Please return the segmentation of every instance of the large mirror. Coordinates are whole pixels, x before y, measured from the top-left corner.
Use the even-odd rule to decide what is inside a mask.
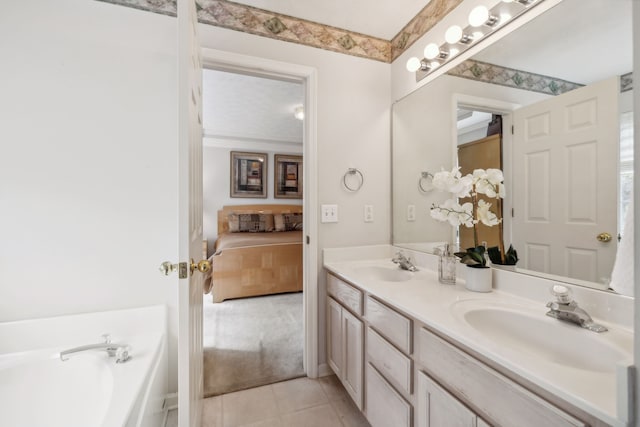
[[[513,243],[520,257],[516,271],[607,290],[631,190],[632,174],[632,43],[631,0],[564,0],[557,5],[488,47],[450,72],[435,79],[393,105],[392,170],[393,243],[397,246],[428,252],[446,242],[460,243],[463,234],[446,223],[435,221],[430,215],[431,206],[450,198],[450,194],[433,191],[430,184],[431,174],[466,161],[467,167],[486,167],[476,149],[485,144],[489,133],[498,134],[497,152],[493,152],[494,163],[504,171],[507,193],[502,205],[504,241],[506,245]],[[563,128],[550,142],[545,139],[556,127]],[[555,228],[537,228],[541,223]]]

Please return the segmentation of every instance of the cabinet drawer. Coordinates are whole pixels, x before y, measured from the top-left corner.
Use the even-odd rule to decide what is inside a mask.
[[[362,316],[362,302],[363,296],[362,292],[336,277],[331,274],[327,274],[327,292],[337,300],[356,314]]]
[[[411,320],[379,302],[367,295],[366,302],[365,316],[371,325],[391,342],[407,355],[411,354],[411,329]]]
[[[366,415],[371,427],[411,427],[412,417],[412,406],[400,396],[386,381],[376,370],[371,364],[368,363],[366,373]]]
[[[457,396],[462,396],[489,420],[497,425],[527,427],[554,427],[585,426],[585,424],[546,401],[489,367],[425,329],[421,327],[418,338],[419,352],[419,363],[437,380]]]
[[[378,334],[369,327],[367,330],[367,352],[369,356],[369,360],[377,369],[381,374],[393,383],[402,391],[409,395],[411,394],[412,370],[412,363],[411,359],[404,355]]]

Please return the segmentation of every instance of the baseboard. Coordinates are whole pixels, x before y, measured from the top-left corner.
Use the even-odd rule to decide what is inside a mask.
[[[318,377],[323,377],[333,375],[334,373],[331,369],[327,363],[324,363],[318,366]]]

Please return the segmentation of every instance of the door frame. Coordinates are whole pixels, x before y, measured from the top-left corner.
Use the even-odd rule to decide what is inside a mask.
[[[506,182],[513,182],[512,177],[512,142],[513,136],[510,130],[513,122],[513,112],[522,106],[520,104],[499,100],[462,94],[454,94],[452,98],[452,117],[456,117],[458,107],[463,106],[466,108],[502,115],[503,134],[502,143],[503,175]],[[513,205],[513,189],[511,185],[506,185],[506,197],[503,201],[503,234],[505,240],[511,241],[512,235],[512,219],[510,214],[504,214],[511,212]],[[452,155],[457,166],[457,146],[458,140],[457,127],[457,123],[453,120],[451,133],[452,137]]]
[[[235,72],[242,72],[264,77],[271,77],[302,82],[305,89],[305,111],[303,145],[304,194],[303,199],[303,227],[306,240],[303,244],[303,311],[304,335],[303,368],[308,377],[313,378],[318,377],[318,264],[318,236],[317,213],[318,209],[317,172],[317,72],[315,68],[207,48],[202,48],[202,67]]]

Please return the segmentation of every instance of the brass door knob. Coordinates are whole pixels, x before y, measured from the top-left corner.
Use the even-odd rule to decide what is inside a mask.
[[[603,233],[598,234],[596,238],[599,242],[610,242],[612,239],[612,235],[606,232],[601,232]]]
[[[211,265],[210,261],[206,260],[202,260],[197,263],[192,259],[191,258],[191,263],[190,267],[192,275],[196,269],[202,273],[205,273],[211,270]]]

